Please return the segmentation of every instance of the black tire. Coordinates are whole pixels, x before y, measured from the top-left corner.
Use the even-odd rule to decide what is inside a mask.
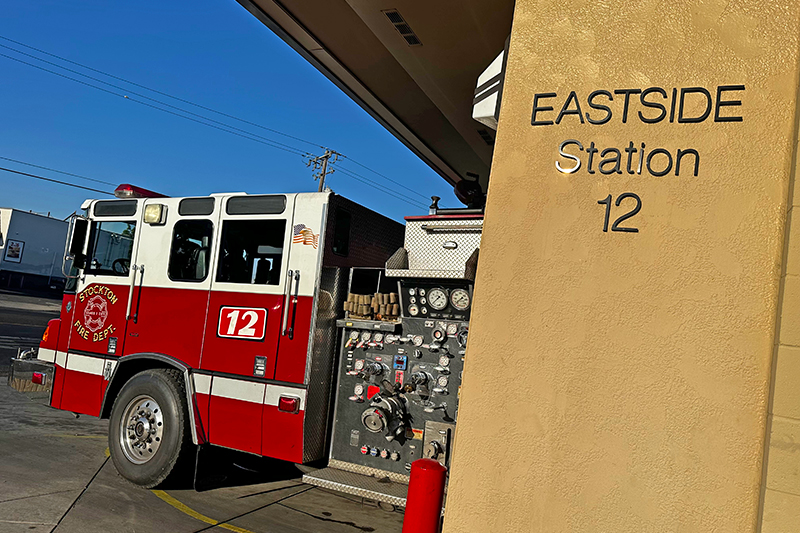
[[[153,369],[136,374],[124,385],[114,402],[109,423],[109,448],[111,457],[118,472],[131,483],[147,488],[153,488],[164,483],[170,476],[178,477],[192,456],[190,450],[192,443],[189,424],[185,385],[181,371],[169,369]]]

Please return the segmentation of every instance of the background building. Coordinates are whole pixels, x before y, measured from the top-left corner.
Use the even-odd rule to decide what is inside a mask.
[[[63,291],[65,283],[62,266],[68,223],[51,217],[22,211],[11,208],[0,208],[0,289],[19,289],[51,292],[56,293]]]

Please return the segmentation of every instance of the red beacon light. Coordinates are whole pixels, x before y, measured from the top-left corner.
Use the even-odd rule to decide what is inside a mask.
[[[118,198],[166,198],[167,196],[153,191],[127,184],[121,184],[114,190],[114,196]]]

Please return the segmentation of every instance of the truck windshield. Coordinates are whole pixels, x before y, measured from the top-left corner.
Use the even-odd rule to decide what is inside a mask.
[[[89,246],[87,253],[88,260],[85,272],[89,274],[120,276],[127,276],[129,272],[136,226],[136,221],[94,221],[91,227]]]

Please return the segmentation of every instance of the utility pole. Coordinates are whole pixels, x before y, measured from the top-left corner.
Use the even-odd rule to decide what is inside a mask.
[[[325,188],[324,184],[326,175],[331,174],[335,171],[332,167],[333,164],[337,162],[340,155],[339,153],[329,149],[326,149],[324,154],[321,156],[310,158],[306,166],[313,166],[312,170],[315,172],[313,176],[315,180],[319,180],[318,192],[322,192]]]

